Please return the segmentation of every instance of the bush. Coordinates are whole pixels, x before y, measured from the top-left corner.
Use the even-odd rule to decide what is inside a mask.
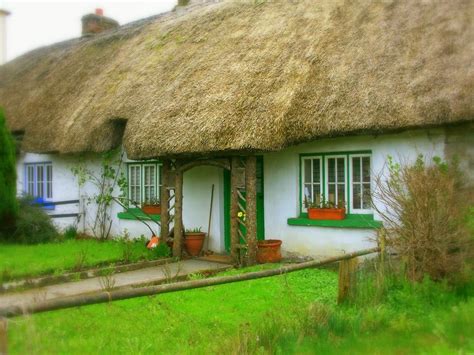
[[[0,237],[6,238],[13,230],[18,209],[16,197],[16,183],[15,144],[6,126],[3,110],[0,107]]]
[[[77,227],[73,225],[71,225],[65,229],[63,236],[65,240],[72,240],[76,239],[78,234],[77,229]]]
[[[32,199],[26,197],[19,200],[19,205],[20,207],[16,224],[15,232],[7,240],[15,243],[32,244],[42,243],[56,241],[59,239],[59,235],[50,218],[44,210],[40,206],[34,205]]]
[[[374,195],[374,200],[379,199],[387,209],[378,211],[384,220],[385,229],[381,231],[386,238],[387,246],[393,249],[402,259],[406,265],[407,276],[412,280],[421,281],[426,273],[434,280],[447,279],[453,280],[459,276],[464,269],[468,260],[472,255],[472,240],[466,221],[469,204],[464,189],[463,178],[455,162],[448,164],[435,157],[432,164],[425,164],[424,158],[420,155],[414,165],[401,166],[393,163],[389,158],[389,177],[386,181],[379,177],[375,180],[377,187]]]

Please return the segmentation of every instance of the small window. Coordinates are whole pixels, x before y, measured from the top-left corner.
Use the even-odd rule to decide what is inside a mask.
[[[25,185],[24,190],[26,194],[35,198],[46,200],[52,200],[53,196],[53,169],[51,163],[31,163],[25,164]]]
[[[336,154],[326,154],[322,153],[309,156],[303,156],[301,159],[301,211],[306,213],[306,206],[310,203],[318,205],[325,201],[340,207],[344,206],[348,213],[372,213],[371,208],[371,156],[369,153],[359,154],[354,153]]]
[[[140,206],[148,201],[155,200],[159,200],[160,196],[161,183],[160,174],[160,164],[156,163],[148,163],[144,164],[130,163],[128,166],[128,183],[129,199],[131,204]]]

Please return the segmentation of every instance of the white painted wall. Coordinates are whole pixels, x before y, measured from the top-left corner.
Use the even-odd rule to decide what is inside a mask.
[[[436,156],[444,157],[444,130],[419,130],[400,134],[372,136],[348,137],[322,140],[289,148],[284,151],[264,154],[265,230],[267,239],[274,238],[283,239],[283,252],[320,257],[369,247],[375,244],[370,239],[374,237],[374,230],[292,226],[287,225],[287,219],[299,215],[299,154],[363,150],[372,150],[372,173],[376,174],[384,169],[387,156],[391,155],[395,161],[413,162],[420,153],[428,157]],[[201,227],[207,233],[210,203],[211,185],[215,185],[210,244],[210,249],[219,252],[224,251],[224,211],[223,170],[215,167],[198,167],[186,172],[184,176],[183,207],[183,220],[186,228]],[[87,183],[80,192],[76,179],[70,170],[78,160],[77,156],[43,155],[27,153],[18,160],[18,191],[23,191],[24,177],[24,162],[53,162],[53,201],[77,199],[81,196],[91,196],[95,193],[93,187]],[[149,238],[150,231],[138,221],[119,220],[116,215],[123,210],[120,206],[114,205],[111,212],[113,219],[112,236],[122,235],[126,228],[133,238],[143,234]],[[89,230],[95,216],[95,205],[88,205],[86,219],[80,222],[79,227]],[[85,161],[88,168],[99,170],[100,158],[96,155],[89,155]],[[79,206],[57,206],[55,213],[77,212]],[[54,221],[62,229],[76,222],[73,217]],[[156,225],[150,224],[156,229]],[[376,219],[380,218],[375,214]]]
[[[215,185],[209,244],[209,249],[218,252],[224,251],[224,215],[223,170],[215,167],[198,167],[184,173],[183,208],[183,221],[186,228],[192,228],[201,227],[207,234],[208,228],[212,183]],[[17,189],[19,194],[25,191],[25,163],[31,163],[52,162],[53,170],[53,201],[78,200],[94,196],[96,189],[91,183],[87,183],[80,189],[78,181],[70,169],[77,165],[79,157],[60,155],[26,153],[21,156],[17,163]],[[112,204],[111,213],[113,220],[111,232],[113,236],[124,235],[125,230],[133,237],[138,237],[142,234],[148,238],[152,235],[147,227],[139,221],[118,219],[116,215],[124,209],[117,204]],[[71,225],[77,226],[79,230],[90,233],[96,216],[96,205],[92,203],[86,205],[86,216],[79,221],[72,217],[53,219],[56,225],[61,231]],[[83,156],[85,166],[99,174],[101,161],[100,157],[96,155]],[[55,211],[47,211],[51,214],[78,213],[80,206],[77,204],[56,206]],[[157,224],[151,221],[147,223],[159,234],[159,228]],[[117,188],[114,195],[119,196],[120,192]],[[124,164],[123,168],[125,173],[127,168]]]
[[[280,152],[271,153],[264,155],[265,223],[266,239],[274,238],[283,240],[282,248],[285,252],[320,257],[353,251],[373,246],[374,231],[369,229],[346,229],[298,226],[289,226],[286,219],[299,216],[299,154],[306,153],[318,153],[344,151],[372,150],[372,174],[378,173],[384,169],[387,156],[391,155],[395,161],[406,162],[413,162],[420,153],[428,157],[437,156],[443,157],[444,135],[443,130],[422,131],[420,130],[401,134],[373,136],[346,137],[322,140],[293,147]],[[375,214],[376,220],[380,218]]]

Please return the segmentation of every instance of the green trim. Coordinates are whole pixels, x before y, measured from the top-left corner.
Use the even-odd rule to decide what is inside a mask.
[[[121,212],[117,214],[118,219],[129,220],[147,220],[160,221],[161,219],[161,215],[153,215],[149,216],[144,213],[141,209],[137,208],[130,208],[125,211],[126,212]]]
[[[306,226],[321,227],[344,228],[367,229],[377,229],[383,226],[381,221],[374,220],[374,216],[371,214],[348,214],[344,220],[316,220],[308,219],[307,214],[303,213],[299,218],[288,218],[287,223],[293,226]]]
[[[225,250],[230,253],[230,207],[231,189],[230,185],[231,175],[230,171],[226,169],[223,170],[224,190],[224,222]]]
[[[298,154],[302,157],[309,156],[319,156],[338,155],[342,155],[361,154],[372,154],[372,150],[361,150],[357,151],[342,151],[324,152],[306,153],[302,153]]]

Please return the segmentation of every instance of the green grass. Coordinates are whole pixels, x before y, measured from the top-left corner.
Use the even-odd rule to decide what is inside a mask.
[[[51,273],[59,274],[71,270],[84,268],[106,263],[113,263],[128,259],[127,261],[136,261],[147,258],[153,258],[152,253],[147,250],[142,242],[136,242],[110,241],[102,242],[94,240],[67,240],[63,242],[32,245],[6,244],[0,244],[0,281],[29,276],[36,276]]]
[[[231,346],[234,338],[239,332],[255,329],[260,323],[274,312],[281,312],[291,315],[296,304],[308,305],[316,301],[326,304],[334,304],[336,298],[337,276],[334,272],[326,270],[304,270],[284,276],[280,276],[186,291],[133,299],[33,315],[29,317],[17,318],[11,322],[9,330],[9,346],[12,354],[32,353],[49,354],[59,353],[78,354],[98,353],[102,354],[171,353],[216,353],[224,346]],[[224,274],[236,273],[232,271]]]

